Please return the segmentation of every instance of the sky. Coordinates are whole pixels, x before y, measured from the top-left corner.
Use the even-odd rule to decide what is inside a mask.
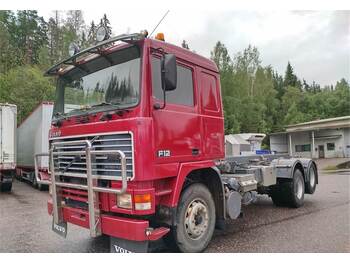
[[[309,83],[314,81],[322,86],[334,84],[342,78],[350,79],[350,11],[290,11],[286,10],[272,11],[266,10],[262,11],[254,10],[250,11],[236,10],[215,10],[171,9],[168,14],[155,32],[164,32],[166,41],[180,46],[184,38],[189,45],[190,49],[206,57],[210,57],[210,52],[218,41],[224,43],[232,58],[238,52],[242,51],[250,44],[257,47],[260,53],[260,57],[264,66],[270,65],[283,76],[288,62],[292,64],[295,73],[300,79],[304,79]],[[147,29],[150,33],[168,9],[159,8],[146,10],[142,9],[131,9],[123,8],[122,10],[98,9],[82,9],[86,24],[90,24],[91,20],[98,22],[105,12],[111,23],[114,35],[128,32],[132,33]],[[46,20],[53,14],[50,10],[37,10]]]

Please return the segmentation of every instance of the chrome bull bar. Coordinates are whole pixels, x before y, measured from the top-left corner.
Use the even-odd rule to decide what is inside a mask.
[[[35,175],[39,184],[46,184],[51,185],[53,208],[53,215],[54,223],[58,224],[63,222],[61,190],[62,187],[84,190],[87,190],[88,194],[88,202],[89,220],[90,234],[92,238],[101,235],[100,214],[99,205],[98,192],[121,194],[125,193],[127,188],[127,180],[126,157],[124,153],[120,150],[101,150],[97,151],[93,149],[91,141],[87,140],[81,140],[79,141],[55,142],[51,144],[51,148],[48,153],[36,154],[34,158],[35,166]],[[68,155],[73,156],[86,154],[86,173],[87,185],[85,185],[56,181],[56,176],[65,176],[64,172],[55,173],[54,156],[61,156]],[[121,181],[122,185],[120,189],[101,187],[97,186],[97,180],[101,177],[92,173],[92,156],[97,155],[97,154],[114,155],[119,156],[121,163],[121,176],[115,177],[111,176],[108,180]],[[50,167],[51,181],[40,180],[39,176],[38,157],[50,157]],[[84,144],[86,145],[85,151],[76,151],[54,152],[56,146]]]

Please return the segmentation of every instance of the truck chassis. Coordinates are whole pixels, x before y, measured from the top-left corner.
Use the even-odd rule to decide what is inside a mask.
[[[67,224],[62,211],[65,206],[59,189],[64,188],[83,190],[87,190],[88,210],[81,215],[87,220],[85,225],[90,231],[91,238],[106,234],[111,235],[111,252],[144,252],[148,250],[149,242],[157,240],[164,236],[165,242],[171,243],[173,239],[172,227],[159,227],[155,229],[146,224],[140,225],[144,231],[144,235],[135,237],[136,242],[116,237],[111,234],[112,226],[118,225],[119,221],[111,216],[101,213],[99,209],[98,192],[122,194],[126,191],[128,180],[126,174],[126,162],[124,153],[119,150],[113,150],[95,151],[91,145],[91,141],[87,140],[77,142],[86,144],[86,151],[53,152],[56,146],[67,145],[71,146],[76,145],[77,141],[53,143],[49,154],[36,154],[35,159],[35,176],[39,184],[51,186],[52,202],[49,206],[49,211],[53,216],[53,231],[65,237],[67,233]],[[216,219],[216,228],[224,228],[224,221],[228,219],[238,219],[242,214],[242,206],[255,202],[257,194],[266,194],[270,196],[275,205],[297,208],[303,205],[304,193],[313,194],[318,182],[317,166],[311,159],[291,158],[285,155],[255,155],[251,156],[230,157],[217,162],[213,168],[219,175],[221,182],[221,187],[215,188],[218,194],[212,196],[217,197],[222,193],[222,219]],[[37,166],[38,158],[49,156],[52,164],[55,156],[69,155],[73,156],[86,154],[87,171],[86,176],[87,185],[80,185],[72,183],[61,182],[60,177],[70,174],[57,173],[51,164],[50,169],[51,180],[41,180]],[[110,179],[121,180],[121,189],[115,189],[98,186],[98,181],[101,177],[93,173],[91,159],[97,154],[115,155],[121,159],[121,172],[122,176]],[[199,219],[208,219],[210,211],[204,208],[205,204],[199,200],[190,204],[192,209],[197,209],[196,213],[189,216],[199,216]],[[207,187],[198,180],[188,179],[184,187],[191,189],[186,191],[206,190],[210,193]],[[185,221],[188,234],[194,236],[200,233],[201,227],[196,226],[196,222]],[[184,248],[182,251],[191,251]],[[179,206],[183,205],[179,200]],[[185,189],[183,194],[187,194]]]

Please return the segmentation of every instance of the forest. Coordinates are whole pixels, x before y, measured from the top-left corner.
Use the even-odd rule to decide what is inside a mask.
[[[296,75],[290,62],[286,61],[286,69],[283,75],[279,74],[272,66],[263,66],[257,46],[249,46],[240,52],[231,55],[224,43],[217,41],[211,52],[211,58],[218,66],[221,76],[221,84],[225,117],[225,133],[256,132],[268,133],[281,131],[286,125],[313,120],[350,115],[350,87],[345,77],[330,86],[321,86],[314,81],[310,84]],[[0,103],[10,103],[18,105],[18,124],[22,121],[40,101],[53,101],[55,90],[54,79],[43,76],[43,72],[51,65],[69,56],[68,47],[71,42],[76,42],[82,49],[96,42],[95,35],[96,29],[101,25],[105,26],[109,35],[113,35],[109,18],[105,15],[98,21],[85,22],[83,12],[79,10],[61,11],[53,11],[51,16],[47,21],[34,10],[28,10],[12,11],[0,10]],[[180,45],[184,48],[189,48],[190,44],[184,40]]]

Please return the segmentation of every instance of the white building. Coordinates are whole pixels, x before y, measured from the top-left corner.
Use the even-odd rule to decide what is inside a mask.
[[[291,125],[286,127],[286,132],[283,132],[270,134],[270,147],[271,151],[275,151],[277,153],[287,153],[292,156],[315,158],[325,158],[346,157],[350,157],[350,116],[341,117],[319,120]]]
[[[260,150],[262,141],[266,135],[265,134],[257,133],[242,133],[240,134],[234,134],[226,135],[225,138],[225,150],[226,156],[231,156],[248,155],[255,154],[256,150]]]

